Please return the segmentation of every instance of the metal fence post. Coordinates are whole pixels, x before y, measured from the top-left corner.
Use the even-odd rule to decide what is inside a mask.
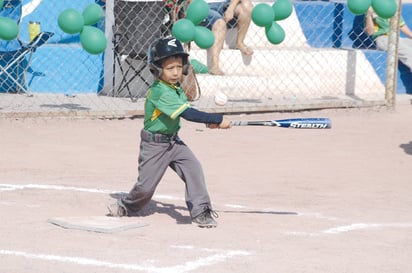
[[[400,23],[400,18],[402,2],[401,0],[397,1],[398,8],[396,13],[390,20],[390,30],[388,40],[387,62],[386,77],[386,86],[385,97],[387,106],[391,108],[395,108],[396,98],[396,86],[397,82],[398,62],[398,48]]]

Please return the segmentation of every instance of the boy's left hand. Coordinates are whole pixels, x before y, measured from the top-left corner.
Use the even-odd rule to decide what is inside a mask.
[[[206,124],[206,127],[210,129],[215,129],[219,128],[219,124]]]

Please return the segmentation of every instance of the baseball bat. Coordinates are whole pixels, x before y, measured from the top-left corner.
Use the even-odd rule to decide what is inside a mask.
[[[304,129],[331,129],[331,120],[328,118],[293,118],[291,119],[272,120],[264,121],[231,121],[232,126],[271,126],[287,128]]]

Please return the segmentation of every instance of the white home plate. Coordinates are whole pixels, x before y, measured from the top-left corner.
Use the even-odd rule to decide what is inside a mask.
[[[57,217],[48,219],[49,223],[65,228],[70,229],[75,229],[95,232],[104,233],[110,233],[147,226],[148,224],[141,221],[134,217],[118,217],[96,216],[91,216],[87,217]]]

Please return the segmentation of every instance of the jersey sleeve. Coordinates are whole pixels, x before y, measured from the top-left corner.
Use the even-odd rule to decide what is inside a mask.
[[[404,26],[406,23],[403,17],[401,15],[400,20],[400,27]]]

